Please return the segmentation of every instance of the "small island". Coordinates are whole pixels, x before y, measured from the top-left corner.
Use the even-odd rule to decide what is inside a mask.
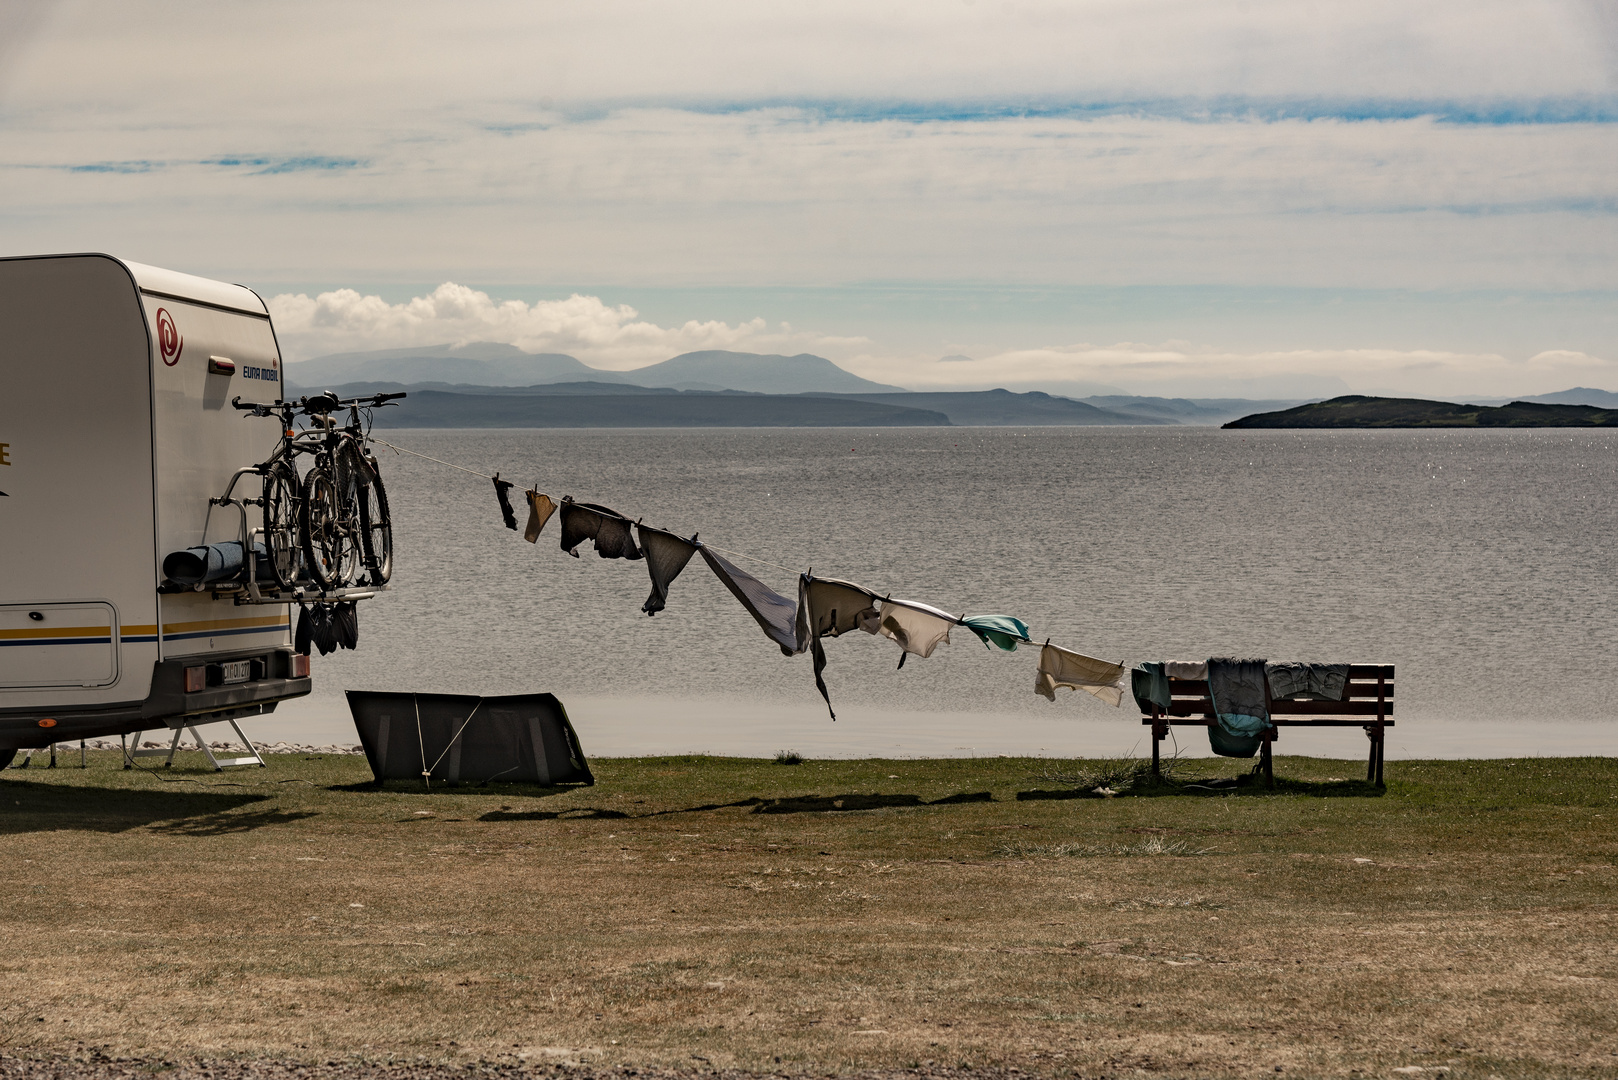
[[[1482,427],[1581,427],[1618,426],[1618,410],[1582,405],[1546,404],[1518,401],[1495,407],[1426,400],[1347,395],[1279,411],[1254,414],[1223,424],[1227,429]]]

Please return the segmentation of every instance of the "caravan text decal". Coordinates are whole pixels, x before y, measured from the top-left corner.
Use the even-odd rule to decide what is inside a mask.
[[[156,320],[160,351],[165,366],[174,366],[178,361],[183,350],[183,339],[179,333],[172,317],[165,308],[159,308],[156,313]]]

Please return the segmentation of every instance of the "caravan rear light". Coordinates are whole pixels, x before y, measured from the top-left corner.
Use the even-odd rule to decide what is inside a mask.
[[[295,653],[291,657],[289,673],[289,678],[309,678],[310,666],[310,659],[308,655]]]
[[[208,373],[230,376],[234,375],[236,368],[233,360],[225,357],[215,356],[210,356],[208,362]]]
[[[201,666],[185,668],[185,692],[190,693],[205,690],[207,681],[206,677],[207,671],[206,665]]]

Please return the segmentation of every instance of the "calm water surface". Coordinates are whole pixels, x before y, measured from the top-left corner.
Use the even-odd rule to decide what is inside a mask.
[[[960,612],[1016,614],[1056,644],[1126,662],[1225,655],[1397,663],[1400,720],[1605,720],[1614,714],[1615,682],[1609,676],[1618,596],[1618,559],[1613,552],[1618,433],[1566,431],[1235,431],[1147,428],[910,430],[385,431],[389,441],[561,496],[565,494],[792,569],[740,563],[790,597],[799,567]],[[667,610],[651,619],[638,610],[649,590],[644,564],[563,555],[554,518],[535,547],[503,528],[489,482],[383,449],[398,551],[394,591],[362,606],[361,651],[314,658],[318,691],[399,688],[492,694],[550,690],[562,697],[732,701],[768,713],[818,704],[807,657],[785,659],[698,559],[674,582]],[[1082,693],[1049,704],[1032,692],[1036,651],[990,652],[963,630],[930,658],[896,671],[897,646],[859,634],[828,643],[827,680],[839,709],[1074,717],[1135,722]]]

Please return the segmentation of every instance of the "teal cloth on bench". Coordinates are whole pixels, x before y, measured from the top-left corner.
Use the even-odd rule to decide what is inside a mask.
[[[1248,736],[1232,735],[1216,724],[1207,728],[1211,750],[1217,755],[1238,758],[1251,758],[1256,755],[1262,744],[1262,739],[1258,736]]]
[[[964,616],[960,623],[979,637],[987,647],[996,646],[1005,651],[1015,651],[1019,642],[1030,643],[1029,628],[1021,619],[1003,615]]]
[[[1165,712],[1169,707],[1172,699],[1164,662],[1144,662],[1132,669],[1132,691],[1138,706],[1144,714],[1150,714],[1154,705]]]

